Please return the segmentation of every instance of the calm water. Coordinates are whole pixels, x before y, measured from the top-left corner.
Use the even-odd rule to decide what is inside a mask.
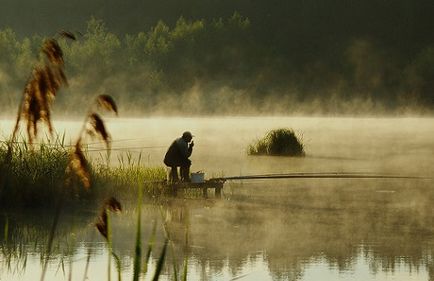
[[[142,220],[143,242],[146,246],[155,221],[157,226],[156,248],[144,280],[150,280],[163,243],[163,220],[167,221],[167,229],[173,241],[168,253],[163,280],[173,280],[173,262],[182,270],[182,263],[188,256],[188,280],[434,280],[434,193],[432,180],[398,180],[300,179],[287,180],[230,182],[225,184],[223,200],[191,198],[166,199],[158,204],[148,202],[143,205]],[[140,154],[142,165],[160,165],[167,146],[186,129],[192,131],[196,145],[192,158],[192,171],[204,170],[208,177],[291,172],[369,172],[424,176],[431,176],[434,165],[434,119],[410,118],[391,119],[317,118],[271,118],[200,118],[109,119],[107,124],[114,140],[113,144],[112,165],[126,160],[126,150],[130,151],[133,160],[138,161]],[[89,258],[88,280],[107,280],[107,248],[92,225],[97,214],[98,209],[90,206],[76,210],[68,210],[63,216],[46,280],[83,280],[87,258]],[[0,256],[0,280],[38,280],[41,272],[40,258],[45,246],[52,213],[31,213],[33,214],[6,213],[0,218],[1,238],[7,216],[10,235],[8,241],[2,240]],[[269,157],[248,157],[244,149],[251,141],[262,136],[267,130],[281,127],[291,127],[303,138],[307,155],[303,158]],[[126,211],[113,217],[114,251],[121,257],[123,279],[131,280],[137,211],[126,202]],[[80,122],[56,122],[58,132],[66,132],[66,140],[73,139],[81,126]],[[101,145],[91,142],[89,149],[95,159],[99,157]],[[11,123],[3,120],[0,124],[1,135],[8,135]],[[112,262],[112,280],[117,280],[116,271]]]

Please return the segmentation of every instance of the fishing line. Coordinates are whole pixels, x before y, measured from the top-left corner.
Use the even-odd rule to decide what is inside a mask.
[[[298,173],[276,174],[265,174],[257,175],[239,176],[227,177],[213,178],[209,180],[221,181],[236,180],[261,179],[286,179],[290,178],[297,179],[307,178],[330,179],[338,178],[345,179],[433,179],[429,177],[410,176],[396,175],[381,174],[371,173],[361,173],[356,172],[352,173]]]

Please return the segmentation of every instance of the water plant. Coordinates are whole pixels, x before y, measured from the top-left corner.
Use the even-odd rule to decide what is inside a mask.
[[[108,280],[111,281],[111,259],[112,255],[115,258],[118,272],[118,280],[121,281],[121,277],[120,260],[118,256],[113,252],[112,242],[111,223],[109,212],[110,211],[114,212],[121,211],[122,207],[119,201],[116,198],[112,197],[105,201],[103,205],[102,210],[98,218],[98,222],[95,225],[99,232],[106,240],[108,248],[109,253],[108,258]]]
[[[26,141],[15,142],[14,144],[6,143],[0,143],[0,162],[8,161],[8,165],[2,171],[1,178],[2,186],[0,186],[0,203],[3,208],[8,207],[23,208],[32,207],[51,207],[55,201],[61,189],[57,188],[63,184],[64,174],[68,161],[68,147],[64,144],[64,140],[63,136],[57,136],[52,140],[43,141],[32,148]],[[10,146],[13,146],[13,151],[8,150]]]
[[[56,135],[52,141],[48,139],[38,143],[34,143],[32,148],[23,139],[15,143],[8,168],[0,176],[3,184],[0,190],[0,203],[1,209],[12,208],[16,209],[37,208],[49,209],[54,207],[61,193],[65,191],[67,195],[63,204],[74,205],[83,202],[94,202],[112,195],[126,199],[136,198],[138,184],[142,184],[143,191],[146,196],[158,196],[162,194],[162,186],[156,183],[165,179],[166,173],[164,167],[158,167],[146,166],[137,162],[123,165],[109,165],[104,161],[100,162],[91,157],[86,147],[81,148],[81,152],[86,158],[86,169],[83,178],[91,180],[92,187],[88,189],[83,188],[79,176],[71,175],[71,188],[62,188],[65,180],[65,171],[70,163],[72,147],[64,143],[64,135]],[[0,162],[4,161],[8,151],[8,143],[0,143]]]
[[[81,148],[82,140],[84,134],[95,135],[100,136],[106,144],[109,152],[110,144],[110,136],[106,129],[103,121],[99,115],[92,110],[92,105],[91,105],[83,126],[81,131],[72,151],[71,151],[68,163],[65,172],[64,182],[60,189],[60,194],[58,197],[52,225],[48,240],[46,258],[44,262],[41,278],[41,281],[44,280],[49,258],[50,256],[56,228],[58,224],[61,211],[64,203],[66,192],[71,188],[74,183],[74,179],[78,178],[82,185],[87,189],[91,187],[90,168]],[[102,106],[105,110],[114,111],[117,115],[117,106],[112,98],[104,95],[105,96],[97,96],[96,103]],[[113,203],[117,207],[116,202],[109,201],[109,203]],[[109,223],[108,217],[105,223]],[[119,273],[119,279],[120,277],[120,269],[118,269]],[[121,261],[118,261],[118,266]],[[109,237],[108,240],[110,242]]]
[[[141,216],[142,196],[143,192],[142,191],[142,184],[138,183],[139,185],[138,193],[137,206],[137,217],[136,236],[135,247],[134,264],[133,281],[138,281],[139,279],[141,268],[142,251],[141,232]]]
[[[112,255],[115,260],[118,273],[118,281],[121,281],[121,261],[118,255],[113,251],[111,223],[109,211],[113,212],[122,211],[121,203],[115,198],[111,197],[104,202],[102,209],[95,225],[99,232],[106,240],[109,253],[108,256],[108,280],[111,281],[111,263]],[[141,230],[141,214],[142,194],[141,196],[142,189],[139,187],[137,205],[138,209],[136,229],[136,236],[134,250],[133,275],[133,281],[139,281],[141,273],[146,274],[147,272],[147,265],[149,261],[151,253],[153,249],[156,231],[156,223],[154,223],[153,229],[149,240],[145,263],[145,267],[141,271],[142,255]],[[166,233],[163,249],[158,259],[154,275],[152,280],[159,280],[165,260],[167,247],[169,239]],[[176,276],[174,280],[177,280]]]
[[[78,137],[73,149],[70,154],[70,159],[67,167],[65,171],[66,175],[65,185],[69,186],[74,178],[78,178],[82,185],[87,189],[91,186],[90,167],[82,149],[82,143],[86,136],[95,137],[99,137],[105,142],[107,150],[107,159],[109,158],[111,143],[111,136],[107,130],[104,122],[100,115],[93,110],[97,106],[108,111],[112,111],[117,115],[118,113],[116,104],[111,96],[105,95],[99,95],[89,109]]]
[[[12,173],[11,166],[12,157],[14,147],[18,133],[21,119],[24,119],[27,123],[26,129],[29,146],[33,149],[33,142],[38,133],[38,123],[42,122],[46,124],[48,128],[50,136],[53,137],[53,129],[51,119],[51,105],[60,87],[67,85],[67,79],[64,72],[64,63],[63,52],[55,38],[49,38],[44,41],[40,51],[40,55],[39,63],[33,69],[29,79],[24,88],[23,94],[19,106],[13,131],[10,140],[6,142],[7,150],[0,163],[0,172],[3,176],[0,179],[0,192],[2,192],[6,185],[10,184],[8,175]],[[65,32],[60,36],[66,36],[70,32]],[[73,39],[72,35],[67,37]],[[26,145],[25,150],[28,150]]]
[[[256,141],[248,146],[247,151],[248,155],[260,155],[283,156],[296,156],[300,157],[305,155],[304,147],[303,143],[299,140],[292,129],[284,128],[269,131],[264,137]]]
[[[20,104],[18,110],[15,124],[10,142],[12,144],[14,143],[19,129],[19,125],[22,118],[27,122],[27,132],[29,143],[32,144],[38,133],[38,122],[42,122],[46,124],[49,130],[50,135],[54,134],[51,119],[51,105],[60,87],[69,85],[64,71],[64,63],[63,52],[55,38],[49,38],[44,41],[39,54],[40,58],[38,64],[33,69],[29,79],[25,86]],[[71,32],[65,31],[61,31],[58,35],[73,40],[77,40]]]

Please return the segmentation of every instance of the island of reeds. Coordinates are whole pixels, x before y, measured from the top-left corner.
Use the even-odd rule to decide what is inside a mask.
[[[259,139],[253,143],[248,146],[247,151],[248,155],[259,155],[282,156],[293,156],[300,157],[305,156],[304,146],[295,133],[292,129],[282,128],[269,131],[263,138]]]

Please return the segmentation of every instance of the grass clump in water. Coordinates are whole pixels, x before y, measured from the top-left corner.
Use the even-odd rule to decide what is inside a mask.
[[[303,146],[302,142],[298,139],[293,130],[285,128],[270,130],[263,138],[258,140],[254,143],[250,144],[247,151],[249,155],[261,155],[284,156],[295,156],[300,157],[305,156],[304,146]]]

